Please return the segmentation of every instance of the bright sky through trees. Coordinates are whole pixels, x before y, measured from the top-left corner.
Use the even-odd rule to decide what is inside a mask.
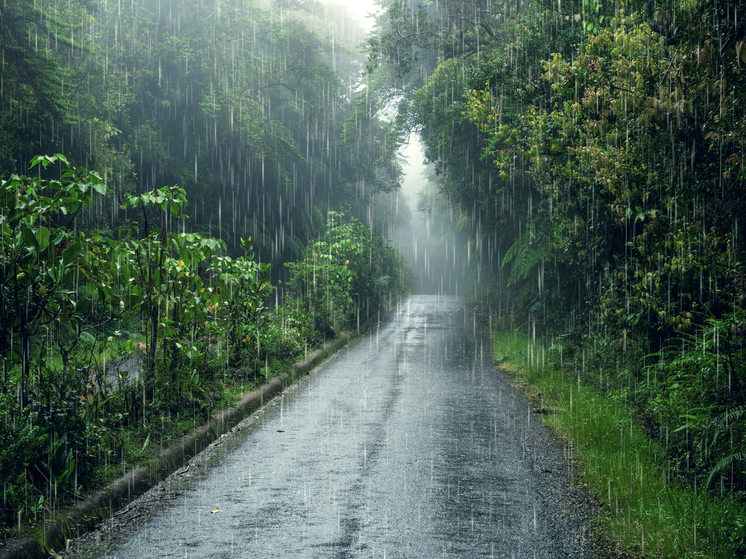
[[[360,21],[361,25],[366,32],[370,32],[373,26],[374,22],[373,18],[365,17],[369,14],[374,14],[377,9],[374,0],[325,0],[329,3],[335,3],[345,6],[349,11],[352,14]]]

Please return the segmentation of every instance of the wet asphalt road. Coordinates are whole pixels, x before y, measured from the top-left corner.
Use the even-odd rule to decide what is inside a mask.
[[[526,403],[493,367],[488,347],[474,333],[473,319],[465,312],[463,298],[415,295],[390,314],[379,330],[359,340],[310,376],[299,389],[286,396],[240,443],[198,482],[130,533],[107,557],[172,557],[249,558],[282,557],[335,558],[358,557],[416,558],[423,557],[582,557],[582,526],[569,504],[557,503],[563,470],[554,471],[546,464],[563,464],[563,453],[553,445]]]

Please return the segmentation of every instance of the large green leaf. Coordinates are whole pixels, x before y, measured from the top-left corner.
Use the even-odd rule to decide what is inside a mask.
[[[44,251],[47,246],[49,242],[50,236],[50,232],[48,228],[41,226],[36,233],[36,237],[38,244],[39,250],[40,252]]]
[[[29,227],[25,227],[22,231],[22,236],[24,243],[28,246],[33,248],[38,254],[39,250],[39,243],[35,235],[33,230]]]
[[[83,249],[82,245],[79,241],[75,241],[68,246],[63,252],[63,261],[65,265],[69,265],[75,262],[81,253]]]

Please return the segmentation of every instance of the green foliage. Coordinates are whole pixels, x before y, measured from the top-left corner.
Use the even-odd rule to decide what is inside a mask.
[[[364,216],[375,193],[399,188],[398,140],[379,114],[386,102],[370,103],[369,90],[359,87],[362,33],[342,9],[295,1],[278,12],[272,2],[235,0],[187,0],[164,11],[150,0],[133,0],[126,9],[114,2],[6,0],[0,10],[0,42],[3,48],[0,141],[0,312],[1,415],[0,468],[9,505],[1,514],[5,526],[33,520],[65,498],[91,485],[101,469],[123,458],[143,459],[154,446],[142,444],[156,428],[173,433],[224,403],[226,394],[284,367],[306,350],[309,338],[296,329],[304,315],[285,319],[270,312],[271,276],[282,276],[284,268],[271,265],[304,255],[306,241],[325,231],[325,211],[342,206]],[[360,313],[376,312],[383,299],[400,293],[398,256],[378,238],[368,237],[368,261],[355,252],[355,268],[330,263],[325,273],[347,274],[354,282],[331,284],[332,306],[316,305],[309,329],[333,333]],[[11,462],[12,451],[24,457],[21,465]],[[37,152],[68,154],[33,157]],[[124,362],[130,369],[114,372]]]
[[[81,47],[68,40],[80,27],[73,22],[79,22],[82,16],[79,4],[50,6],[40,2],[28,2],[24,0],[7,0],[0,11],[0,33],[3,55],[2,61],[3,91],[0,101],[0,177],[24,169],[29,159],[29,150],[54,149],[39,133],[40,127],[46,127],[49,121],[65,119],[71,107],[71,69],[55,56],[50,56],[50,42],[71,54]]]
[[[18,517],[35,517],[40,507],[29,508],[29,495],[35,495],[35,486],[48,487],[51,493],[39,496],[39,506],[46,500],[56,507],[57,493],[76,492],[74,472],[84,477],[91,468],[76,463],[77,456],[85,453],[88,422],[81,417],[79,395],[83,378],[73,365],[81,360],[88,332],[107,320],[105,307],[110,304],[113,292],[109,280],[105,246],[98,236],[75,231],[80,212],[90,205],[93,195],[104,195],[108,191],[99,176],[84,169],[72,167],[62,155],[51,157],[35,157],[31,165],[59,169],[60,179],[49,180],[14,175],[0,184],[0,227],[2,235],[0,251],[0,357],[2,361],[3,433],[1,470],[8,473],[10,508],[3,508],[3,522],[13,522]],[[56,344],[61,361],[59,368],[50,362],[45,339]],[[23,444],[25,449],[12,456],[17,444]],[[23,508],[19,492],[23,490]]]
[[[42,428],[30,422],[21,422],[17,419],[18,405],[17,401],[10,395],[3,393],[0,396],[0,454],[0,468],[3,473],[4,504],[2,508],[2,519],[3,525],[13,524],[20,518],[31,514],[29,508],[31,504],[27,497],[28,487],[30,483],[28,467],[44,453],[44,446],[41,442]]]
[[[744,417],[744,386],[746,382],[740,338],[733,325],[720,320],[709,320],[702,332],[701,339],[659,352],[655,357],[657,362],[646,367],[645,375],[637,384],[637,392],[626,396],[643,408],[645,416],[657,425],[659,432],[664,432],[668,452],[675,460],[680,474],[708,487],[714,479],[719,479],[720,491],[741,492],[746,484],[743,449],[746,444]]]
[[[500,367],[509,372],[515,383],[525,387],[535,404],[548,412],[538,417],[573,443],[568,448],[568,457],[582,461],[582,481],[591,488],[603,505],[599,526],[604,537],[616,540],[621,547],[634,555],[656,557],[701,557],[726,558],[742,556],[746,547],[746,509],[736,496],[726,494],[716,498],[698,486],[683,486],[676,481],[685,470],[670,467],[671,459],[664,442],[650,438],[636,404],[609,397],[602,386],[579,382],[578,375],[586,375],[590,372],[561,365],[561,343],[544,344],[517,332],[498,330],[495,334],[494,353]]]
[[[562,333],[582,386],[593,386],[612,401],[630,405],[650,438],[659,443],[666,462],[654,465],[662,474],[697,488],[705,487],[721,501],[682,507],[677,518],[707,514],[708,507],[727,507],[727,500],[743,501],[746,490],[743,435],[745,271],[744,146],[746,142],[746,29],[735,3],[688,2],[543,2],[500,5],[479,0],[459,0],[438,4],[395,2],[390,5],[371,44],[370,72],[397,75],[395,88],[382,80],[379,86],[403,93],[397,123],[404,131],[420,131],[428,157],[439,174],[439,189],[460,212],[459,227],[470,236],[467,246],[475,255],[485,303],[505,316],[520,317],[530,331]],[[722,515],[710,526],[714,556],[743,553],[743,520]],[[406,23],[405,8],[423,5]]]
[[[245,251],[245,255],[235,259],[228,257],[218,257],[213,271],[218,277],[218,288],[223,300],[223,310],[227,315],[225,328],[228,333],[229,347],[229,361],[232,365],[253,364],[254,369],[261,365],[271,344],[268,339],[268,327],[271,315],[264,301],[276,289],[269,283],[270,264],[256,263],[251,247],[251,239],[241,241]]]
[[[91,240],[73,230],[77,214],[90,204],[91,194],[107,192],[99,176],[80,168],[73,168],[62,155],[34,158],[32,167],[40,163],[45,168],[58,162],[62,168],[61,179],[48,181],[15,175],[0,183],[0,225],[3,241],[0,247],[0,355],[4,372],[19,364],[22,370],[20,407],[24,408],[28,402],[29,379],[31,366],[31,339],[43,327],[79,327],[81,319],[87,315],[97,302],[99,294],[107,292],[106,282],[95,253],[85,250]],[[87,289],[81,293],[74,288],[83,276]]]
[[[359,91],[362,31],[340,6],[322,8],[317,2],[293,3],[276,11],[274,2],[234,0],[188,0],[163,11],[149,0],[135,0],[125,9],[115,2],[7,0],[0,12],[0,34],[4,50],[0,132],[1,174],[24,172],[33,152],[65,152],[71,161],[97,171],[111,188],[113,195],[85,212],[85,226],[115,229],[126,221],[129,213],[121,202],[134,193],[150,192],[164,184],[179,184],[191,199],[201,203],[190,208],[193,230],[222,239],[232,252],[241,253],[239,238],[251,237],[260,260],[277,264],[299,256],[305,242],[323,230],[323,221],[317,229],[309,213],[319,204],[324,212],[344,203],[362,216],[375,192],[396,187],[400,169],[395,157],[398,143],[389,136],[390,125],[376,115],[382,106],[371,107],[366,90]]]
[[[507,283],[507,287],[522,286],[522,298],[529,303],[535,304],[543,292],[542,278],[544,265],[551,255],[547,239],[537,234],[534,227],[529,227],[527,232],[522,235],[507,251],[502,261],[501,267],[510,266],[510,275]]]
[[[300,261],[286,264],[291,273],[286,297],[284,322],[292,327],[298,328],[307,342],[313,344],[335,336],[351,326],[356,326],[374,316],[388,304],[409,290],[410,275],[400,255],[355,219],[339,212],[329,212],[326,233],[319,239],[309,243],[305,258]]]
[[[287,368],[312,345],[352,325],[356,317],[374,313],[406,290],[407,272],[399,254],[354,219],[331,211],[326,235],[309,245],[306,259],[290,266],[295,287],[304,295],[272,313],[267,302],[274,289],[270,281],[271,265],[255,261],[251,239],[241,240],[244,255],[230,256],[223,241],[186,231],[187,194],[179,187],[165,187],[123,199],[131,219],[112,234],[76,231],[81,214],[95,197],[109,194],[99,175],[71,166],[63,156],[35,157],[32,165],[59,170],[59,180],[14,176],[0,183],[0,355],[3,375],[0,389],[0,456],[5,504],[0,519],[7,530],[15,523],[35,523],[48,506],[54,509],[92,483],[103,465],[147,458],[149,442],[157,428],[173,434],[186,421],[202,421],[240,387]],[[115,369],[123,362],[130,362],[129,369],[114,376],[106,367]]]

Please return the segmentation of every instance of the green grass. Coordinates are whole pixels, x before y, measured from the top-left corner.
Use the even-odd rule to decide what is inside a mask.
[[[625,405],[582,383],[581,376],[554,366],[560,351],[516,332],[496,332],[494,336],[494,354],[497,362],[530,397],[550,412],[540,417],[559,435],[572,441],[575,457],[580,463],[584,482],[602,503],[601,536],[615,542],[623,550],[638,556],[690,558],[709,557],[735,557],[746,517],[744,506],[727,497],[718,498],[697,488],[688,487],[671,478],[664,450],[658,442],[650,439],[636,421],[634,412]]]

